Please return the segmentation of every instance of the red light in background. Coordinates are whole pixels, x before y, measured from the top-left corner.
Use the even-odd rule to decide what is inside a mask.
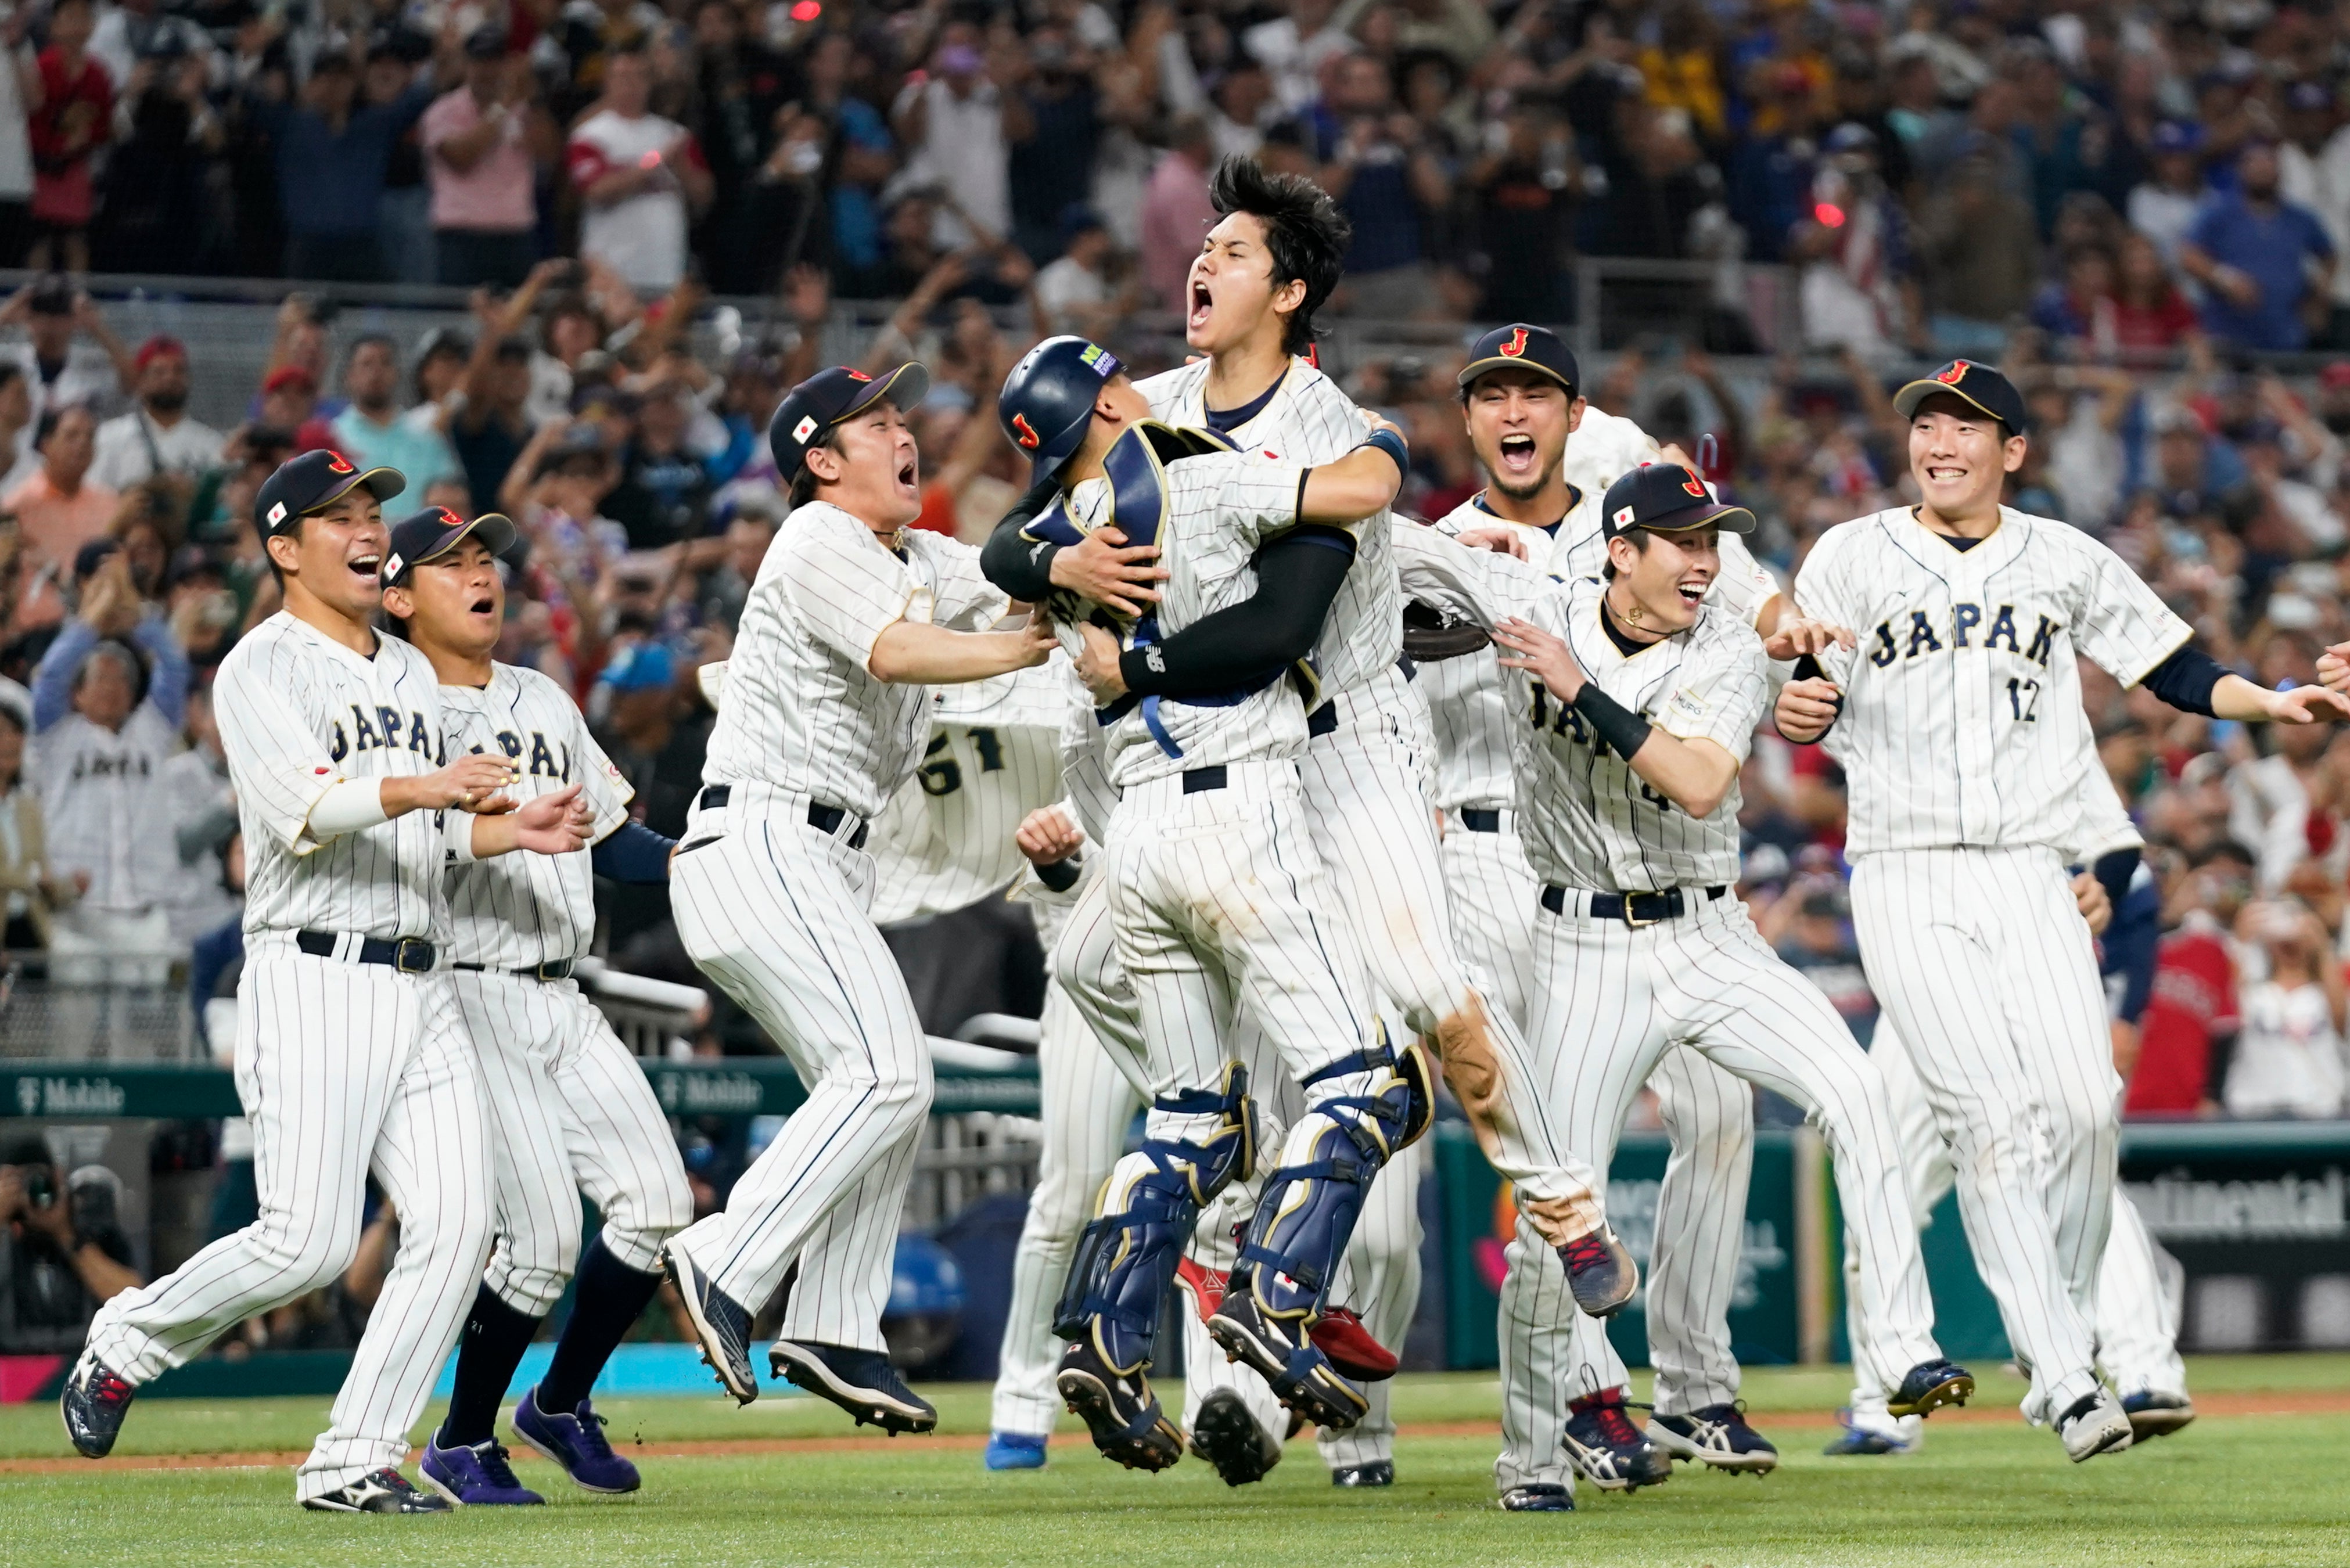
[[[1842,227],[1846,220],[1846,213],[1841,208],[1830,202],[1822,202],[1815,204],[1813,216],[1820,224],[1831,228]]]
[[[823,7],[819,0],[796,0],[790,9],[789,16],[794,22],[805,24],[816,21],[822,14]]]

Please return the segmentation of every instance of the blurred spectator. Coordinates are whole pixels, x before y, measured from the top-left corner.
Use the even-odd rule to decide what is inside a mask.
[[[913,73],[890,108],[894,130],[910,154],[901,179],[909,190],[927,191],[936,198],[933,243],[950,250],[1013,234],[1007,151],[1033,133],[1033,119],[1024,98],[1003,90],[1003,78],[1024,68],[1019,46],[1006,43],[983,54],[981,36],[970,23],[948,22],[940,31],[929,74]]]
[[[111,133],[114,89],[105,67],[87,52],[92,28],[91,0],[58,0],[49,13],[47,47],[38,55],[40,89],[27,124],[36,169],[32,209],[36,233],[28,258],[30,265],[83,274],[90,265],[87,231],[96,205],[95,165]]]
[[[2201,153],[2203,140],[2200,126],[2166,119],[2155,127],[2150,150],[2151,179],[2135,187],[2128,195],[2126,215],[2131,227],[2154,242],[2167,265],[2178,265],[2178,247],[2211,193],[2202,172]]]
[[[1545,103],[1524,94],[1513,99],[1483,155],[1470,166],[1465,181],[1471,223],[1472,268],[1483,280],[1478,315],[1485,320],[1556,320],[1565,315],[1562,263],[1570,209],[1571,151],[1566,129]]]
[[[692,402],[687,388],[671,381],[649,389],[637,410],[636,436],[620,453],[621,482],[605,500],[605,512],[627,529],[630,548],[646,552],[702,537],[713,485],[702,461],[687,448],[687,431]]]
[[[2128,360],[2146,362],[2186,345],[2199,331],[2199,317],[2166,265],[2159,249],[2149,236],[2134,231],[2123,238],[2118,254],[2112,322],[2113,353]]]
[[[29,452],[32,429],[48,410],[76,403],[96,408],[128,389],[136,375],[131,355],[112,332],[97,305],[62,275],[51,275],[18,290],[0,309],[0,326],[20,326],[27,340],[6,350],[25,373],[30,405],[18,458]]]
[[[2224,1053],[2238,1029],[2236,964],[2226,932],[2251,890],[2251,856],[2239,846],[2222,843],[2204,851],[2170,892],[2166,917],[2176,928],[2159,942],[2153,990],[2141,1022],[2139,1055],[2128,1083],[2124,1111],[2130,1116],[2209,1115],[2216,1112]]]
[[[1805,340],[1823,347],[1846,348],[1878,359],[1899,345],[1923,341],[1924,312],[1917,284],[1906,214],[1878,172],[1877,136],[1862,124],[1846,123],[1830,133],[1825,144],[1826,157],[1814,181],[1810,229],[1796,239],[1794,259],[1804,263],[1801,286]]]
[[[2215,337],[2248,349],[2296,350],[2306,341],[2313,323],[2324,326],[2330,281],[2336,261],[2334,246],[2317,215],[2281,198],[2278,154],[2272,143],[2248,143],[2237,162],[2238,190],[2209,198],[2178,247],[2181,268],[2205,286],[2204,324]]]
[[[1217,218],[1209,193],[1210,143],[1204,121],[1195,117],[1178,123],[1172,130],[1173,143],[1153,170],[1142,203],[1141,273],[1145,296],[1159,308],[1189,315],[1188,276],[1191,265]]]
[[[211,35],[193,18],[164,10],[161,0],[115,0],[93,12],[97,18],[88,46],[89,54],[105,67],[112,82],[126,98],[131,96],[129,86],[140,62],[188,59],[209,70],[217,51]]]
[[[189,52],[179,32],[158,28],[145,54],[121,80],[115,113],[115,144],[107,155],[102,182],[102,201],[90,234],[93,263],[100,271],[166,274],[209,270],[214,225],[208,165],[225,144],[225,130],[210,100],[207,55]],[[150,23],[177,22],[182,19],[153,15]],[[105,20],[130,14],[116,9]]]
[[[532,428],[525,410],[530,391],[532,353],[528,340],[507,329],[519,325],[515,312],[493,308],[478,296],[475,307],[481,327],[455,391],[444,403],[442,430],[461,467],[470,496],[472,515],[497,508],[499,490],[529,439]]]
[[[1451,200],[1451,181],[1419,119],[1395,109],[1392,77],[1387,65],[1366,52],[1340,57],[1325,69],[1325,96],[1308,111],[1315,156],[1323,161],[1318,179],[1353,223],[1353,239],[1346,258],[1346,273],[1334,301],[1340,308],[1378,317],[1405,318],[1425,314],[1436,294],[1423,236],[1424,213],[1443,209]]]
[[[47,851],[45,826],[37,793],[26,782],[26,764],[31,723],[29,700],[19,700],[20,688],[6,700],[0,700],[0,950],[19,950],[44,949],[47,944],[52,911],[79,896],[72,878],[54,875]]]
[[[357,464],[394,468],[407,479],[407,487],[384,505],[386,515],[396,517],[422,504],[423,490],[436,479],[462,472],[440,431],[402,420],[397,399],[400,379],[399,349],[388,334],[367,333],[353,340],[345,365],[345,387],[350,404],[330,422],[333,443]]]
[[[681,828],[687,805],[699,786],[707,727],[680,723],[683,706],[678,694],[678,662],[668,648],[638,633],[618,646],[598,680],[588,706],[599,743],[632,786],[642,807],[642,819],[656,831],[667,831],[671,821]]]
[[[2247,1117],[2334,1117],[2350,1108],[2350,1064],[2345,1060],[2345,989],[2343,971],[2324,922],[2296,900],[2251,905],[2244,916],[2248,937],[2266,957],[2267,976],[2242,988],[2241,1034],[2226,1078],[2223,1104],[2231,1115]]]
[[[165,758],[159,771],[161,792],[169,805],[176,872],[165,903],[172,941],[189,945],[236,918],[243,900],[230,889],[224,856],[240,826],[208,689],[192,690],[186,705],[187,748]]]
[[[1045,335],[1075,334],[1100,341],[1109,337],[1118,320],[1134,304],[1133,291],[1114,289],[1107,274],[1114,254],[1112,236],[1097,213],[1080,204],[1066,208],[1059,218],[1060,253],[1035,275],[1033,296],[1040,331]]]
[[[1851,926],[1850,900],[1839,880],[1832,876],[1800,878],[1776,904],[1761,926],[1768,940],[1773,939],[1780,958],[1816,983],[1864,1045],[1870,1040],[1879,1008],[1866,981]]]
[[[2339,125],[2334,92],[2320,82],[2296,83],[2288,93],[2284,139],[2279,143],[2280,192],[2285,202],[2306,208],[2317,214],[2338,257],[2350,244],[2350,126]],[[2350,347],[2350,268],[2337,265],[2330,280],[2330,320],[2324,337],[2331,347]]]
[[[389,102],[362,101],[361,62],[342,50],[329,50],[317,58],[297,94],[284,67],[265,68],[245,99],[246,110],[271,140],[286,234],[285,275],[296,278],[361,283],[383,280],[390,273],[378,236],[380,212],[393,147],[431,105],[431,88],[422,83],[411,84]]]
[[[0,267],[22,267],[33,238],[32,202],[36,187],[26,105],[40,100],[42,76],[36,53],[26,39],[33,15],[32,6],[13,5],[5,22],[0,22],[0,52],[6,56],[0,63]]]
[[[712,183],[700,145],[686,128],[650,111],[650,65],[641,50],[623,47],[610,51],[604,59],[604,90],[597,109],[573,128],[567,153],[568,174],[586,209],[581,221],[580,255],[608,264],[633,288],[660,291],[672,286],[684,275],[691,212],[710,201]]]
[[[1090,190],[1103,127],[1090,55],[1062,28],[1047,25],[1030,36],[1024,50],[1007,53],[1022,109],[1006,121],[1009,150],[1006,171],[1012,236],[1039,265],[1064,251],[1069,241],[1066,220],[1075,192],[1079,204]]]
[[[2008,325],[2024,311],[2036,283],[2038,244],[2031,210],[2021,198],[2002,189],[1995,162],[1971,154],[1957,162],[1925,199],[1918,226],[1918,249],[1924,273],[1924,295],[1934,353],[1996,359],[2002,352]]]
[[[73,405],[44,414],[34,442],[41,466],[5,497],[5,505],[16,514],[21,534],[28,548],[20,605],[31,599],[44,576],[50,584],[68,581],[78,551],[103,535],[120,505],[118,493],[88,477],[95,449],[95,422],[87,408]]]
[[[192,384],[187,350],[178,339],[159,334],[142,344],[136,355],[135,409],[98,427],[90,479],[117,492],[124,492],[159,474],[189,481],[221,464],[224,438],[220,432],[185,414]]]
[[[536,173],[528,141],[530,80],[522,57],[507,55],[505,34],[491,26],[470,34],[464,45],[464,84],[436,99],[419,122],[419,140],[428,160],[437,280],[443,285],[520,286],[533,265],[536,251]]]
[[[39,1137],[18,1140],[0,1163],[0,1354],[68,1353],[82,1342],[96,1309],[115,1295],[144,1282],[130,1265],[130,1245],[118,1220],[121,1179],[103,1166],[85,1166],[63,1176]]]

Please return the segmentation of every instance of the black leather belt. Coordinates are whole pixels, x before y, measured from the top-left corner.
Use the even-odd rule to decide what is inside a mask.
[[[1338,718],[1334,701],[1326,701],[1308,714],[1307,722],[1310,737],[1317,738],[1334,733],[1338,726]]]
[[[843,808],[810,804],[806,818],[810,826],[829,836],[835,834],[848,814]],[[731,803],[731,784],[712,784],[704,787],[697,798],[699,809],[709,810],[723,809]],[[867,842],[868,825],[861,823],[848,841],[852,848],[862,849]]]
[[[1182,775],[1182,791],[1186,795],[1227,788],[1228,772],[1226,766],[1220,764],[1188,770]]]
[[[545,981],[553,981],[570,979],[574,971],[574,961],[547,961],[536,965],[518,967],[496,971]],[[489,973],[490,966],[473,962],[452,961],[452,970]]]
[[[1483,834],[1499,834],[1502,830],[1500,810],[1492,808],[1463,807],[1455,814],[1455,817],[1468,831]]]
[[[356,961],[362,964],[388,966],[404,973],[426,972],[433,969],[437,954],[433,943],[421,938],[407,938],[392,940],[368,938],[359,940]],[[323,958],[336,958],[346,939],[335,933],[305,929],[296,934],[297,948],[304,953]]]
[[[1630,894],[1592,893],[1587,912],[1594,919],[1607,920],[1621,919],[1629,927],[1639,928],[1679,918],[1688,912],[1684,888],[1674,888],[1658,892],[1638,892]],[[1545,887],[1541,896],[1542,908],[1555,915],[1565,914],[1568,890],[1555,885]],[[1701,889],[1708,901],[1719,900],[1728,890],[1726,886],[1715,885]]]

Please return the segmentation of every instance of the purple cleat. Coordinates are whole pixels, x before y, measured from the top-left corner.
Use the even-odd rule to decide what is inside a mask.
[[[494,1438],[476,1445],[440,1447],[437,1430],[424,1447],[420,1470],[430,1489],[457,1506],[539,1505],[545,1501],[540,1495],[520,1485],[508,1464],[505,1450]]]
[[[616,1454],[603,1433],[604,1420],[585,1399],[569,1414],[549,1414],[539,1409],[536,1386],[516,1403],[513,1423],[515,1433],[524,1443],[559,1466],[575,1485],[594,1492],[616,1494],[635,1491],[641,1485],[639,1472],[630,1461]]]

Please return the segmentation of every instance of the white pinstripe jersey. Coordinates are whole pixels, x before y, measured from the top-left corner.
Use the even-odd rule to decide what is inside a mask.
[[[881,925],[960,909],[1009,887],[1026,864],[1013,836],[1029,812],[1062,799],[1059,732],[1068,701],[1066,661],[1057,656],[1053,661],[980,682],[934,689],[931,732],[921,764],[875,821],[868,848],[879,865],[872,916]]]
[[[1506,690],[1494,650],[1488,649],[1421,666],[1418,681],[1427,700],[1438,747],[1437,805],[1444,810],[1503,807],[1513,799],[1513,744],[1521,716],[1517,698]],[[1506,523],[1471,499],[1436,524],[1447,533],[1498,524],[1514,528],[1527,536],[1533,563],[1563,580],[1598,576],[1607,560],[1599,505],[1608,485],[1630,469],[1659,459],[1658,445],[1633,422],[1590,407],[1569,441],[1562,468],[1575,490],[1574,505],[1553,530]],[[1722,566],[1707,600],[1751,625],[1779,587],[1736,534],[1719,535]]]
[[[169,901],[180,888],[182,871],[172,834],[158,830],[157,814],[170,809],[168,763],[181,748],[172,726],[151,703],[140,702],[119,731],[110,731],[77,712],[68,712],[31,741],[24,773],[40,796],[47,859],[57,871],[86,870],[92,880],[81,901],[99,909],[139,909]]]
[[[221,665],[213,690],[215,712],[237,802],[248,863],[244,929],[248,931],[311,929],[380,938],[446,936],[441,813],[418,811],[320,843],[307,830],[309,813],[330,786],[345,780],[421,775],[444,766],[447,750],[438,680],[425,658],[404,641],[382,636],[372,658],[362,656],[282,610],[239,640]]]
[[[599,842],[628,822],[633,790],[591,736],[580,710],[556,682],[537,670],[496,663],[487,688],[443,685],[441,693],[452,750],[477,753],[503,752],[521,769],[521,778],[506,791],[518,804],[577,782],[594,817],[591,840]],[[448,877],[452,960],[509,970],[585,956],[595,931],[594,877],[590,856],[584,852],[556,856],[520,853],[452,865]]]
[[[879,681],[867,669],[874,643],[896,621],[932,622],[959,630],[984,629],[1003,618],[1009,601],[979,572],[977,549],[926,530],[901,530],[894,551],[860,521],[829,503],[815,502],[795,510],[773,541],[746,599],[704,763],[707,783],[761,782],[871,820],[912,773],[931,722],[929,688]]]
[[[1262,545],[1295,525],[1305,463],[1274,461],[1255,451],[1212,451],[1158,464],[1160,487],[1156,536],[1169,577],[1160,587],[1155,620],[1161,640],[1212,612],[1251,598],[1259,585],[1253,560]],[[1244,760],[1297,756],[1306,737],[1305,712],[1290,680],[1284,678],[1226,705],[1145,698],[1109,726],[1110,777],[1119,788],[1192,768]],[[1099,476],[1076,485],[1065,499],[1070,519],[1087,532],[1115,521],[1110,481]],[[1168,745],[1151,732],[1154,714]],[[1130,627],[1121,639],[1134,647]]]
[[[1074,819],[1089,840],[1096,844],[1106,842],[1108,824],[1119,799],[1119,791],[1111,779],[1107,737],[1092,705],[1090,696],[1072,668],[1067,678],[1068,706],[1059,732],[1059,749],[1066,801]]]
[[[1401,602],[1387,546],[1388,514],[1383,511],[1357,528],[1357,555],[1327,613],[1313,654],[1325,691],[1347,691],[1395,666],[1401,653]],[[1368,432],[1362,411],[1323,371],[1295,357],[1263,410],[1226,433],[1233,445],[1285,463],[1307,465],[1334,462],[1362,443]],[[1150,402],[1153,417],[1176,426],[1210,428],[1204,394],[1211,365],[1205,359],[1145,379],[1137,385]]]
[[[1968,845],[2071,846],[2087,773],[2100,767],[2080,692],[2075,653],[2088,657],[2129,688],[2188,640],[2192,632],[2114,552],[2068,524],[2002,508],[1998,528],[1963,553],[1901,507],[1841,524],[1825,533],[1801,571],[1795,596],[1806,613],[1855,630],[1860,646],[1821,660],[1843,690],[1844,706],[1825,743],[1848,776],[1847,853]]]

